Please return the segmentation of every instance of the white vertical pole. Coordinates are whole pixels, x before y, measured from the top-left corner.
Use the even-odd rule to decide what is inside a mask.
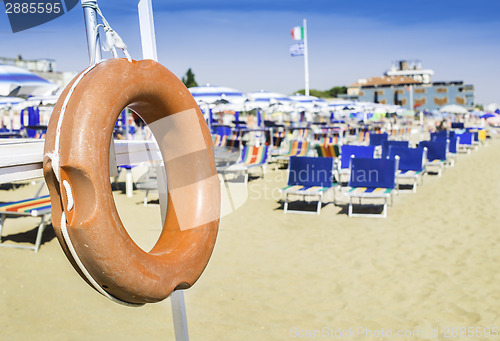
[[[154,25],[152,5],[152,0],[138,0],[138,7],[140,27],[143,56],[143,59],[147,59],[158,60]],[[183,292],[179,290],[172,293],[170,297],[172,309],[175,337],[177,341],[188,341],[189,339],[185,304]],[[157,167],[157,177],[159,198],[162,223],[165,223],[168,199],[167,180],[163,163]]]
[[[100,43],[98,27],[97,28],[98,22],[96,10],[90,7],[85,7],[83,3],[89,3],[97,5],[97,0],[81,0],[82,7],[83,7],[85,24],[89,58],[90,65],[94,64],[100,61],[102,57],[101,54],[101,47]],[[109,163],[110,177],[118,176],[115,151],[114,140],[112,136],[110,144],[109,159]]]
[[[101,60],[101,49],[98,30],[97,25],[98,24],[96,11],[92,8],[88,7],[83,7],[86,32],[90,63],[91,65]],[[97,0],[81,0],[82,5],[85,3],[90,3],[97,4]]]
[[[409,100],[410,110],[413,110],[413,85],[410,85],[409,88]]]
[[[139,21],[140,27],[142,48],[143,52],[143,59],[151,59],[157,61],[158,59],[157,55],[156,40],[155,35],[153,13],[151,0],[138,0]]]
[[[171,296],[171,300],[173,315],[174,326],[175,336],[176,340],[183,340],[188,341],[189,339],[188,333],[188,329],[186,317],[186,311],[183,290],[174,291]]]
[[[303,19],[304,40],[304,57],[305,77],[305,95],[309,97],[309,77],[308,58],[308,50],[307,29],[307,24],[306,19]]]

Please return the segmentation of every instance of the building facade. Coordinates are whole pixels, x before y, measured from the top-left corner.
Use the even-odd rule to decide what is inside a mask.
[[[438,109],[445,105],[456,104],[464,107],[468,109],[473,109],[475,105],[473,85],[466,84],[462,81],[436,82],[431,82],[432,70],[425,70],[421,68],[419,63],[413,63],[406,61],[399,61],[399,68],[394,66],[381,77],[376,77],[365,79],[361,79],[349,86],[347,95],[342,95],[343,98],[358,101],[364,101],[385,104],[392,104],[416,110],[425,110],[429,111]]]

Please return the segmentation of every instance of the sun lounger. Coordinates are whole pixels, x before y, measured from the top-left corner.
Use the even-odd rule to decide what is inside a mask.
[[[390,145],[387,157],[392,159],[398,156],[399,158],[399,163],[398,170],[396,174],[396,182],[398,190],[400,190],[401,181],[406,184],[409,180],[412,184],[412,191],[416,193],[417,185],[418,183],[422,183],[425,170],[425,163],[427,156],[427,148],[407,148],[409,147]]]
[[[351,157],[350,168],[349,189],[347,193],[349,200],[349,204],[348,213],[349,217],[363,216],[366,217],[378,217],[385,218],[387,215],[387,206],[389,202],[392,204],[392,196],[395,190],[396,185],[395,180],[398,167],[398,157],[391,159],[383,159],[365,158]],[[358,204],[364,206],[382,206],[382,211],[380,214],[360,213],[353,213],[353,199],[358,198]],[[366,204],[362,205],[362,199],[379,199],[383,200],[383,205]]]
[[[387,140],[382,143],[381,158],[387,158],[390,146],[395,146],[409,148],[409,142],[407,141],[399,141],[391,140]]]
[[[322,201],[325,193],[335,187],[333,172],[333,158],[327,157],[291,157],[289,162],[288,179],[288,186],[281,190],[285,197],[284,210],[285,214],[289,212],[300,213],[313,213],[320,214]],[[288,210],[289,200],[289,195],[295,195],[302,196],[304,200],[310,197],[316,197],[318,201],[317,208],[315,212],[299,210]]]
[[[437,172],[438,176],[441,176],[444,166],[447,160],[447,156],[448,150],[449,140],[436,140],[434,141],[423,141],[419,143],[419,147],[427,148],[427,161],[425,167],[426,173],[430,170]]]
[[[281,162],[288,162],[290,157],[295,156],[307,156],[309,152],[310,145],[309,142],[305,141],[291,141],[288,153],[282,155],[278,155],[273,157],[276,161]]]
[[[318,157],[331,157],[335,158],[339,157],[340,153],[338,144],[325,144],[323,145],[316,145],[315,147]]]
[[[51,210],[50,195],[48,195],[12,202],[5,203],[0,205],[0,246],[5,247],[10,247],[28,249],[38,252],[42,239],[43,232],[45,228],[46,222],[45,218],[50,215]],[[41,221],[38,227],[37,235],[34,246],[28,246],[12,244],[4,244],[2,240],[2,233],[6,218],[13,217],[19,217],[22,216],[41,217]]]
[[[350,172],[349,168],[351,156],[359,157],[364,158],[373,158],[375,153],[375,146],[370,146],[348,145],[344,145],[341,147],[340,162],[337,162],[336,177],[337,181],[341,184],[348,181],[342,181],[347,176],[348,179]]]
[[[376,133],[370,132],[369,137],[369,145],[372,146],[380,146],[384,143],[383,142],[388,140],[388,134],[386,133]]]
[[[248,183],[249,169],[254,168],[260,168],[263,177],[265,173],[269,155],[269,146],[245,146],[242,151],[240,159],[236,164],[230,166],[223,170],[223,173],[243,173],[245,177],[245,183]]]
[[[214,134],[212,136],[214,147],[222,147],[226,146],[227,140],[227,135],[222,135]]]
[[[456,134],[456,136],[460,138],[459,143],[459,152],[466,153],[470,153],[471,150],[475,148],[474,143],[474,138],[472,133],[468,132],[462,132],[464,133]]]
[[[449,140],[447,154],[447,158],[445,162],[445,165],[454,166],[459,147],[459,144],[460,136],[456,135],[453,132],[449,132],[451,133],[447,135],[435,135],[431,134],[431,140],[434,141],[444,141]]]
[[[156,171],[156,166],[152,166],[148,168],[148,170],[144,174],[140,176],[136,183],[136,189],[145,191],[144,202],[144,206],[147,206],[148,200],[148,196],[149,192],[154,191],[158,191],[158,185]]]

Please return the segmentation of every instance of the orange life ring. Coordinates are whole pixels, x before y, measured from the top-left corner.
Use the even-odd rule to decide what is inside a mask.
[[[55,107],[48,126],[45,143],[43,169],[51,197],[53,226],[57,237],[66,255],[79,274],[93,287],[107,297],[120,303],[135,305],[161,301],[174,290],[191,287],[206,267],[214,246],[219,225],[220,205],[220,189],[214,160],[212,139],[199,108],[190,93],[178,78],[160,64],[151,60],[129,62],[125,59],[111,59],[90,67],[73,79],[63,92]],[[130,238],[121,221],[114,203],[109,175],[109,152],[113,129],[119,114],[126,106],[138,114],[152,130],[160,148],[167,175],[168,199],[166,219],[160,237],[151,251],[145,252]]]

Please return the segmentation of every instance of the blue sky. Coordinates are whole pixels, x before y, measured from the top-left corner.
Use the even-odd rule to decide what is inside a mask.
[[[290,94],[304,86],[303,57],[289,57],[288,47],[295,42],[290,37],[290,29],[301,24],[303,18],[307,18],[308,28],[311,88],[325,90],[337,85],[347,85],[363,77],[379,76],[390,67],[391,62],[401,59],[417,59],[422,61],[423,67],[435,70],[433,81],[449,81],[460,80],[476,85],[476,103],[500,103],[498,84],[500,77],[500,0],[455,1],[447,0],[408,0],[404,1],[342,0],[265,0],[244,1],[232,0],[153,0],[159,61],[180,77],[191,67],[199,84],[224,85],[248,92],[262,89]],[[27,31],[12,34],[4,9],[1,5],[0,26],[1,56],[14,57],[19,54],[26,58],[56,58],[59,71],[79,71],[88,64],[82,10],[78,7],[58,19]],[[135,59],[142,57],[135,0],[100,0],[101,9],[113,28],[119,32]]]

